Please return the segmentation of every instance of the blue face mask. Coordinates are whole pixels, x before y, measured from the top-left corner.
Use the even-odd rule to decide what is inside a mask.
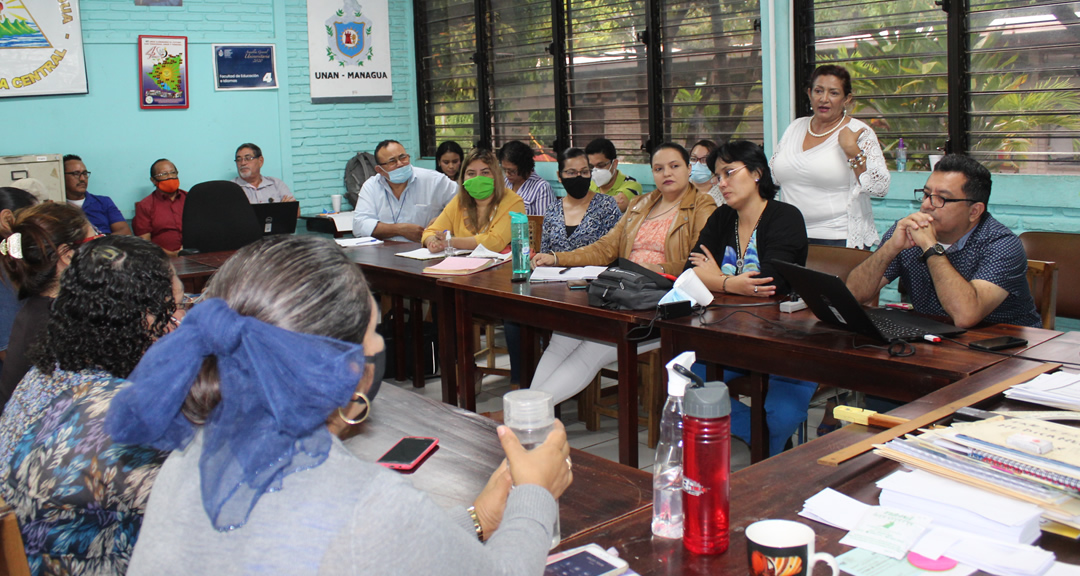
[[[412,164],[407,164],[388,172],[388,178],[391,183],[397,184],[406,183],[412,178],[413,173]]]
[[[691,171],[690,180],[697,184],[703,184],[707,182],[712,178],[712,174],[705,163],[701,162],[696,162],[691,165]]]

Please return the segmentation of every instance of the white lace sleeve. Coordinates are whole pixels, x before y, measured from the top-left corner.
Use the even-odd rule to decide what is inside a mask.
[[[867,125],[865,130],[858,140],[859,147],[866,156],[866,170],[857,180],[854,187],[853,193],[854,197],[865,192],[870,196],[880,198],[886,196],[889,190],[890,176],[885,159],[875,132]]]

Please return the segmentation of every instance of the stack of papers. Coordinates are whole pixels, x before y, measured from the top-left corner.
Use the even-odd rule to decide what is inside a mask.
[[[1060,371],[1050,374],[1042,374],[1028,382],[1014,386],[1005,392],[1006,397],[1013,399],[1069,410],[1080,410],[1080,375]]]
[[[458,251],[464,257],[488,259],[496,260],[500,263],[508,260],[512,257],[510,253],[500,253],[492,251],[481,245],[480,245],[470,253],[466,254],[462,251]],[[424,247],[410,251],[397,253],[396,255],[408,258],[420,260],[426,260],[446,257],[446,251],[432,252]]]
[[[334,222],[335,228],[338,232],[352,232],[353,228],[353,224],[354,212],[342,212],[327,214],[318,214],[317,217],[330,219]]]
[[[438,264],[433,266],[425,267],[422,273],[436,275],[466,275],[481,271],[501,263],[502,261],[484,258],[456,257],[448,257]]]
[[[607,266],[584,266],[582,267],[539,267],[534,269],[530,278],[530,282],[534,283],[555,282],[564,282],[574,280],[595,280],[599,274],[606,270]]]
[[[339,245],[346,248],[351,247],[380,245],[384,242],[373,237],[357,237],[359,238],[335,239],[335,242]]]

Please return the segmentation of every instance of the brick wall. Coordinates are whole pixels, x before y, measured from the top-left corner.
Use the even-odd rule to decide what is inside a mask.
[[[107,43],[134,42],[139,34],[188,36],[190,42],[243,42],[248,41],[271,42],[274,35],[274,2],[266,0],[189,0],[181,7],[157,7],[135,6],[133,0],[93,0],[80,2],[83,19],[83,35],[85,43]]]

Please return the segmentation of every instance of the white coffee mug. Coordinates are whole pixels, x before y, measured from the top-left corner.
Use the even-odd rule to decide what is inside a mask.
[[[778,576],[802,576],[812,574],[813,565],[818,562],[825,562],[832,570],[832,576],[839,576],[838,564],[832,555],[825,553],[815,553],[815,533],[808,525],[793,521],[775,519],[756,522],[746,528],[748,561],[751,576],[763,576],[767,574]]]
[[[930,170],[933,171],[936,165],[943,157],[943,155],[935,154],[928,155],[929,159]]]
[[[341,208],[342,195],[338,194],[333,194],[331,197],[332,208],[334,212],[340,212]]]

